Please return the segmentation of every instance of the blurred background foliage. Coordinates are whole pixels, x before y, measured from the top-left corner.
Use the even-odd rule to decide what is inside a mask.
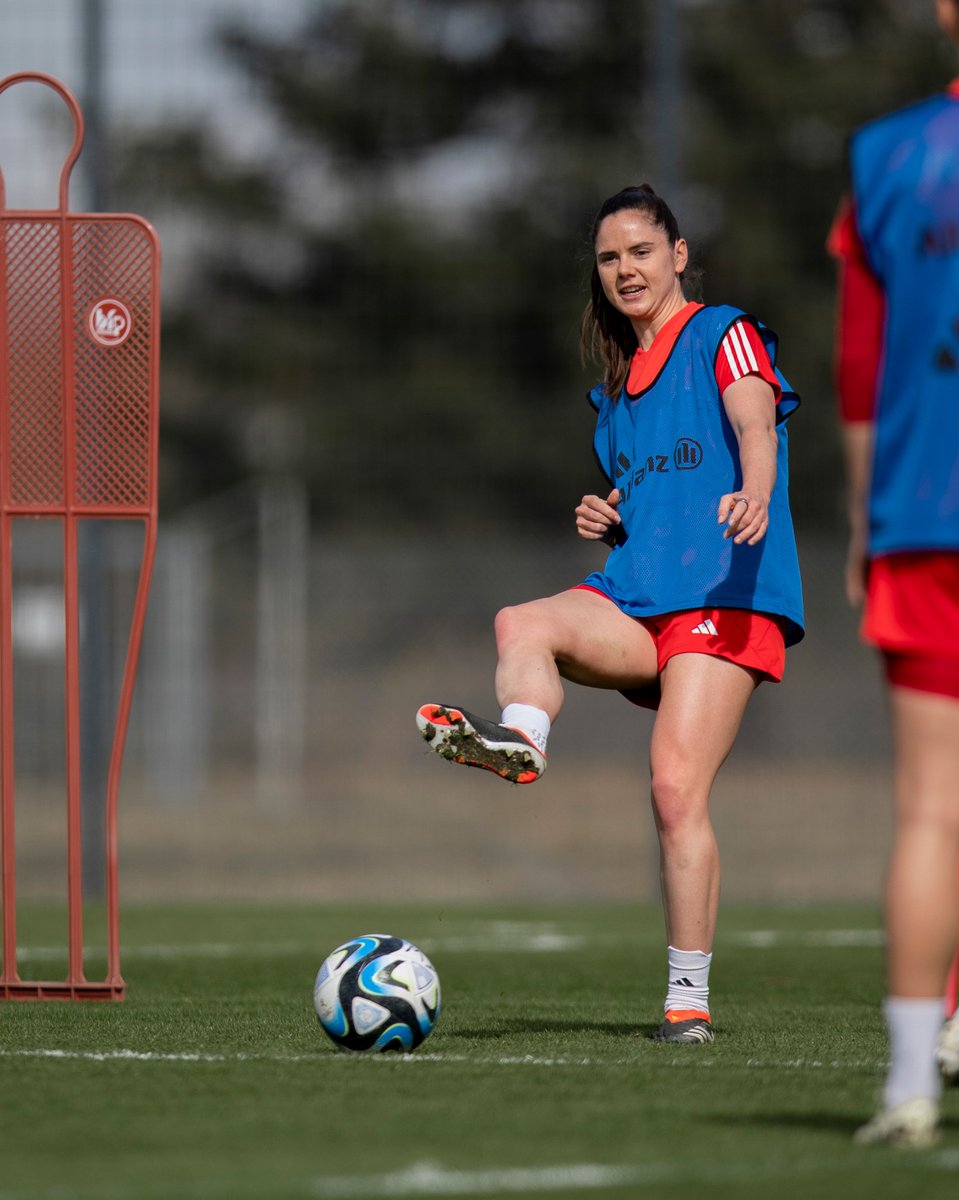
[[[193,233],[188,264],[165,306],[163,490],[167,509],[263,471],[298,474],[308,483],[315,524],[384,529],[556,528],[584,491],[601,487],[590,453],[591,413],[580,398],[596,372],[579,361],[578,328],[590,262],[588,227],[600,200],[626,184],[647,181],[665,193],[661,114],[657,108],[654,0],[330,0],[312,9],[292,36],[279,38],[234,21],[221,28],[219,42],[269,112],[274,134],[258,159],[232,154],[197,121],[127,134],[112,150],[113,196],[162,228],[168,216]],[[703,271],[703,298],[751,310],[781,334],[781,365],[806,400],[792,438],[794,506],[800,525],[821,527],[841,520],[839,460],[831,388],[834,274],[823,245],[844,185],[845,138],[864,119],[943,86],[954,67],[931,23],[931,4],[867,0],[689,0],[677,6],[682,87],[670,200]]]
[[[933,0],[271,0],[49,0],[0,15],[1,73],[45,69],[73,88],[88,119],[73,208],[142,213],[162,241],[161,535],[123,784],[123,889],[140,897],[253,896],[658,897],[658,863],[639,764],[651,715],[609,694],[570,688],[551,774],[520,806],[480,773],[427,764],[411,716],[425,696],[467,696],[480,712],[491,702],[492,616],[501,605],[563,588],[600,564],[596,548],[575,537],[572,510],[582,493],[603,487],[591,450],[593,414],[582,396],[598,372],[578,359],[579,324],[591,262],[588,228],[600,201],[626,184],[649,181],[672,203],[702,273],[703,298],[749,309],[780,334],[782,367],[805,401],[790,427],[791,476],[810,635],[790,655],[787,687],[761,689],[718,786],[715,807],[727,897],[750,899],[875,898],[888,845],[889,743],[876,666],[843,595],[842,474],[831,379],[835,275],[824,244],[845,185],[845,141],[860,122],[943,87],[957,70],[933,21]],[[18,875],[40,896],[56,895],[66,855],[50,832],[62,828],[62,662],[58,635],[19,650],[17,769],[37,800],[18,812]],[[43,207],[72,134],[61,102],[30,86],[3,94],[0,160],[10,182],[38,175],[26,207]],[[59,554],[33,542],[43,523],[22,522],[23,599],[62,632]],[[111,540],[108,564],[112,663],[122,662],[132,558]]]

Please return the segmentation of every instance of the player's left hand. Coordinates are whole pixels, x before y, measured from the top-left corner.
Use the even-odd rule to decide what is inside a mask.
[[[767,531],[769,522],[768,510],[769,498],[759,493],[740,490],[733,493],[726,494],[721,498],[718,508],[718,523],[726,526],[723,535],[724,539],[733,538],[735,544],[755,545],[762,539]]]

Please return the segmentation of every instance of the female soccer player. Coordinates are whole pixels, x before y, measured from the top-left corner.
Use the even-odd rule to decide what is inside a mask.
[[[594,448],[610,489],[604,496],[585,495],[575,511],[579,536],[612,545],[605,567],[566,592],[501,610],[496,618],[498,724],[451,705],[425,704],[416,714],[419,730],[440,756],[468,766],[483,767],[515,783],[532,783],[545,771],[547,735],[563,704],[563,681],[622,691],[636,702],[658,710],[650,746],[652,801],[659,840],[668,950],[668,986],[659,1042],[712,1042],[708,981],[719,891],[719,859],[708,807],[711,786],[736,737],[748,700],[761,681],[781,679],[786,646],[802,638],[803,618],[799,568],[787,497],[786,417],[800,402],[773,364],[776,337],[738,309],[689,302],[682,287],[689,254],[671,210],[649,186],[629,187],[604,202],[594,222],[591,294],[583,319],[583,348],[597,351],[606,373],[588,397],[597,414]]]
[[[959,97],[959,79],[946,92],[872,122],[854,135],[851,145],[852,196],[840,212],[830,237],[830,251],[840,259],[837,383],[847,467],[851,537],[846,574],[847,595],[854,604],[864,601],[863,637],[883,654],[894,734],[896,823],[886,887],[887,991],[885,1014],[892,1050],[882,1110],[856,1134],[859,1142],[925,1146],[937,1135],[940,1072],[959,1083],[959,1017],[941,1031],[946,975],[959,938],[959,898],[956,875],[959,858]],[[935,0],[940,27],[959,44],[959,0]]]

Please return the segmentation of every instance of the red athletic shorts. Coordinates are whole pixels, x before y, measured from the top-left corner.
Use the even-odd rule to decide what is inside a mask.
[[[769,615],[748,610],[708,607],[633,619],[644,626],[653,638],[657,651],[658,670],[660,674],[668,660],[678,653],[698,653],[719,657],[755,671],[761,680],[781,681],[785,665],[785,643],[781,626],[777,619]],[[626,690],[621,693],[634,703],[649,708],[659,708],[660,686],[658,679],[646,687]],[[606,594],[592,587],[578,585],[609,600]]]
[[[894,553],[875,559],[870,565],[862,634],[866,642],[879,648],[884,657],[887,681],[891,685],[959,698],[959,553],[943,552]]]

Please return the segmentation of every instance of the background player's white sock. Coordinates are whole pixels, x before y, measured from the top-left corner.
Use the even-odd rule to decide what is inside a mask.
[[[709,1013],[709,976],[712,954],[697,950],[690,951],[668,946],[669,977],[667,995],[663,1010],[697,1010]]]
[[[941,1079],[935,1057],[936,1044],[942,1024],[943,1003],[941,996],[932,998],[913,998],[889,997],[885,1000],[883,1008],[890,1039],[891,1064],[884,1091],[884,1102],[888,1109],[919,1096],[937,1100],[941,1091]]]
[[[546,712],[536,707],[512,702],[502,710],[500,724],[519,730],[528,736],[541,752],[545,754],[547,740],[551,725],[550,718]]]

